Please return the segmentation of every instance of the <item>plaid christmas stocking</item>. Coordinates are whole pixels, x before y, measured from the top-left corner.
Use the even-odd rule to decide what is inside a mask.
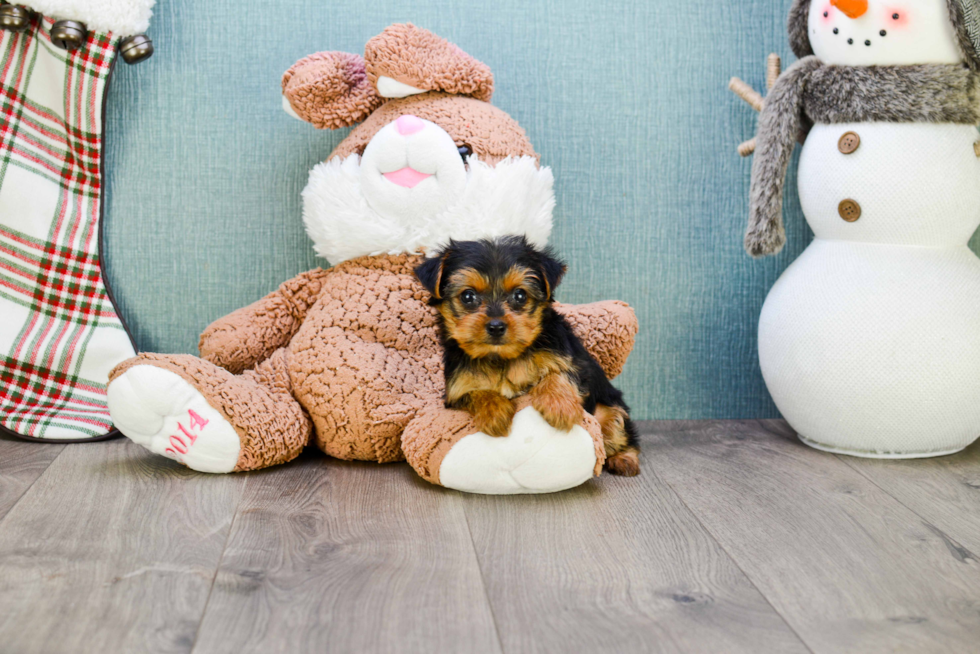
[[[102,132],[107,85],[117,54],[120,35],[88,25],[78,49],[66,50],[54,43],[50,31],[59,17],[80,20],[85,16],[49,17],[27,11],[28,26],[2,32],[0,44],[0,431],[22,437],[66,442],[97,439],[114,435],[106,403],[107,374],[116,364],[134,355],[134,345],[117,313],[104,279],[100,254],[102,197]],[[58,0],[37,0],[33,9],[47,9]],[[137,0],[150,17],[148,0]],[[65,3],[71,8],[89,3]]]

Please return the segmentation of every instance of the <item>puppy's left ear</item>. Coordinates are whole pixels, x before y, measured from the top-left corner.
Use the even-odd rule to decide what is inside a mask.
[[[545,290],[549,301],[553,299],[554,291],[561,282],[567,270],[567,266],[561,261],[556,258],[549,252],[545,252],[540,255],[539,266],[541,278],[545,285]]]
[[[415,274],[420,282],[432,295],[434,299],[441,300],[441,284],[446,261],[449,255],[449,251],[446,251],[426,260],[421,264],[415,268]]]

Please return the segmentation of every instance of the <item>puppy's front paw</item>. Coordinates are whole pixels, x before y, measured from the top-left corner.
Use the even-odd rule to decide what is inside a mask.
[[[541,415],[549,425],[560,431],[568,431],[582,422],[583,416],[582,402],[577,388],[566,376],[553,374],[548,376],[530,391],[532,405]]]
[[[494,437],[504,437],[508,435],[512,424],[516,409],[512,401],[497,393],[482,392],[471,397],[470,404],[474,422],[480,431]]]

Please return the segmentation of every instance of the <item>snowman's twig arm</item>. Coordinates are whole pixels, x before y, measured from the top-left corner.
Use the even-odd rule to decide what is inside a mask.
[[[761,112],[764,106],[765,102],[763,97],[744,81],[737,77],[733,77],[729,83],[729,89],[748,104],[754,109]]]
[[[749,224],[745,238],[745,248],[754,258],[778,253],[785,243],[785,233],[782,217],[783,185],[791,154],[803,126],[803,93],[808,75],[823,64],[816,58],[811,56],[798,61],[780,77],[768,95],[760,117],[751,179]]]
[[[729,83],[729,89],[758,112],[761,112],[765,105],[765,99],[749,85],[738,77],[732,77]],[[767,58],[766,86],[767,91],[772,89],[782,72],[782,60],[778,54],[772,53]],[[740,144],[737,149],[740,156],[745,157],[751,156],[755,152],[757,139],[753,138]]]
[[[771,53],[767,59],[767,91],[772,89],[775,85],[782,72],[782,61],[780,56],[775,53]]]

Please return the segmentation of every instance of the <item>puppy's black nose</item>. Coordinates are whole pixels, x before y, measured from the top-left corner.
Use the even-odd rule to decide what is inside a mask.
[[[494,338],[498,338],[504,335],[507,329],[506,323],[501,320],[493,320],[486,324],[486,330],[489,335]]]

